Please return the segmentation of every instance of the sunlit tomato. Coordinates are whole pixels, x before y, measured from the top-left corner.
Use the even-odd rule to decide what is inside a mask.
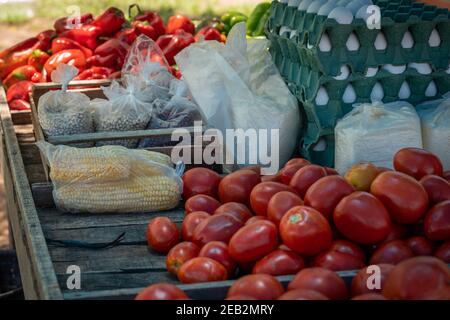
[[[336,251],[328,251],[323,253],[322,253],[317,256],[313,259],[312,266],[325,268],[333,271],[337,271],[358,270],[364,267],[365,263],[361,260],[352,255],[343,253]]]
[[[385,243],[395,240],[402,240],[407,238],[409,233],[408,228],[404,225],[399,224],[395,223],[392,223],[390,232],[386,239],[382,242]]]
[[[299,170],[307,165],[310,165],[310,163],[297,163],[299,164],[294,164],[283,168],[279,173],[279,175],[281,182],[287,185],[289,185],[291,180],[298,170]]]
[[[450,264],[450,241],[447,241],[444,243],[436,250],[435,255],[435,256],[443,261],[448,264]]]
[[[198,256],[201,249],[195,244],[191,242],[182,242],[173,247],[169,252],[166,258],[166,266],[169,272],[176,276],[181,266],[186,262]]]
[[[259,260],[274,250],[278,245],[278,233],[277,228],[271,221],[258,221],[245,226],[235,233],[231,239],[229,245],[229,251],[232,258],[241,263],[249,262]]]
[[[209,169],[205,168],[194,168],[187,171],[183,176],[183,195],[185,200],[186,200],[195,195],[200,194],[208,195],[217,198],[218,187],[221,180],[220,175],[213,171]]]
[[[371,193],[377,197],[381,201],[388,211],[392,219],[401,224],[412,224],[417,222],[425,213],[428,207],[428,196],[421,184],[409,176],[399,172],[386,172],[379,175],[372,184],[371,189]]]
[[[297,290],[292,290],[287,292],[278,298],[278,300],[311,300],[315,301],[324,300],[329,300],[326,296],[319,292],[311,290],[303,289],[295,289]]]
[[[147,238],[148,246],[157,252],[162,253],[166,253],[179,242],[179,232],[176,225],[169,218],[165,217],[158,217],[151,220],[148,225],[146,234]]]
[[[249,209],[244,204],[235,202],[231,202],[224,204],[217,208],[214,214],[219,214],[226,213],[234,216],[240,220],[244,223],[254,216],[253,215]]]
[[[289,191],[283,191],[274,195],[270,200],[267,207],[267,214],[268,218],[278,226],[283,216],[291,209],[296,206],[304,205],[302,199],[297,195]]]
[[[284,292],[284,289],[281,283],[277,279],[272,276],[264,274],[254,274],[245,276],[235,281],[228,291],[227,297],[230,297],[238,295],[242,295],[252,297],[259,300],[274,300],[281,296]]]
[[[227,272],[224,266],[218,262],[212,259],[204,257],[198,257],[190,260],[184,263],[179,270],[178,275],[178,279],[183,283],[189,284],[190,283],[197,283],[206,282],[223,281],[227,279]]]
[[[220,203],[215,199],[209,196],[205,195],[197,195],[188,199],[185,203],[185,214],[187,215],[193,212],[200,211],[206,212],[212,215],[215,211],[220,205]]]
[[[434,246],[432,242],[426,238],[422,236],[415,236],[417,237],[413,237],[406,240],[406,243],[410,249],[411,249],[415,256],[429,256],[433,255],[434,250]]]
[[[431,208],[425,217],[424,222],[424,228],[426,236],[430,239],[436,241],[443,241],[450,240],[450,200],[439,203],[432,208]]]
[[[228,246],[224,242],[213,241],[206,244],[201,250],[199,254],[200,257],[205,257],[210,258],[220,263],[226,268],[228,276],[230,277],[234,276],[237,267],[237,263],[233,260],[229,254]]]
[[[346,240],[334,240],[329,250],[330,251],[336,251],[342,253],[351,255],[360,260],[363,261],[366,259],[364,251],[357,245],[356,244]]]
[[[310,187],[312,185],[317,181],[323,177],[327,176],[326,170],[322,167],[315,165],[307,165],[296,172],[292,178],[289,185],[303,198]]]
[[[312,164],[307,160],[302,158],[293,158],[286,163],[284,167],[285,168],[292,166],[298,165],[302,165],[304,166]]]
[[[259,221],[268,221],[268,218],[263,216],[254,216],[248,220],[247,221],[245,224],[245,225],[249,225]]]
[[[339,175],[338,171],[336,169],[327,167],[324,167],[325,171],[326,169],[327,175],[328,176],[330,176]]]
[[[381,293],[386,279],[389,274],[393,269],[395,265],[389,264],[380,264],[375,266],[374,265],[366,267],[360,270],[357,274],[352,280],[351,287],[351,293],[353,297],[364,294],[375,293]],[[376,274],[379,278],[375,277]]]
[[[257,262],[254,267],[252,273],[255,274],[269,274],[274,276],[291,275],[298,273],[305,265],[304,259],[291,251],[286,251],[277,249],[266,256]]]
[[[404,241],[399,240],[395,240],[390,242],[380,245],[373,254],[370,260],[370,265],[376,264],[380,264],[384,263],[391,264],[396,264],[402,261],[413,257],[414,255],[411,249],[407,245]]]
[[[249,205],[250,201],[250,194],[252,190],[255,186],[261,182],[260,175],[250,170],[239,170],[224,177],[219,185],[219,197],[222,203],[233,202],[243,203],[244,204]]]
[[[432,175],[443,176],[443,166],[439,158],[435,155],[429,152],[422,149],[412,148],[406,148],[399,151],[394,157],[394,167],[396,171],[402,172],[413,177],[418,180],[427,175]]]
[[[335,208],[341,200],[343,198],[349,195],[355,191],[351,185],[343,178],[339,176],[329,176],[319,180],[310,187],[305,196],[305,205],[312,207],[318,211],[327,218],[331,220]]]
[[[211,216],[208,213],[199,211],[201,212],[193,212],[184,218],[182,225],[182,236],[183,240],[187,241],[191,241],[193,240],[193,236],[195,229],[200,223],[201,222]]]
[[[228,243],[233,235],[244,225],[242,221],[229,214],[218,214],[209,217],[201,222],[195,229],[193,236],[193,241],[197,244],[202,247],[206,244],[212,241],[220,241],[226,243]]]
[[[432,175],[424,176],[420,181],[421,185],[424,187],[429,197],[430,206],[450,199],[450,183],[446,180],[440,177]]]
[[[330,270],[322,268],[308,268],[300,271],[288,285],[288,290],[303,289],[316,291],[324,295],[331,300],[344,300],[348,298],[348,293],[346,285],[343,279],[339,277],[336,273]]]
[[[283,241],[286,245],[298,254],[308,256],[315,255],[326,250],[331,246],[332,240],[332,233],[331,228],[327,220],[317,211],[311,208],[304,206],[297,206],[288,211],[281,220],[280,225],[280,234]]]
[[[380,300],[387,300],[383,295],[374,293],[366,293],[368,294],[364,294],[353,297],[352,300],[367,300],[371,301]]]
[[[378,243],[384,240],[390,232],[391,224],[389,214],[381,202],[374,196],[366,192],[355,192],[341,200],[335,209],[333,219],[338,230],[347,238],[358,243],[366,245],[370,245]]]
[[[171,284],[154,284],[142,290],[135,298],[135,300],[185,300],[189,297],[180,289],[176,286]]]
[[[284,191],[288,191],[295,192],[290,187],[281,183],[271,182],[265,182],[261,183],[254,187],[250,195],[250,201],[253,212],[257,215],[263,216],[267,216],[267,207],[269,202],[272,197],[279,192]]]
[[[438,259],[431,257],[416,257],[402,262],[393,269],[387,278],[383,290],[383,295],[388,299],[411,300],[450,300],[450,270],[447,265]]]
[[[248,300],[246,301],[254,300],[258,300],[254,298],[249,296],[243,295],[235,295],[233,296],[228,297],[224,300]]]
[[[357,191],[369,191],[372,183],[374,179],[378,176],[379,172],[377,167],[370,163],[365,163],[359,164],[353,166],[349,169],[345,175],[345,178],[349,184],[353,186]]]

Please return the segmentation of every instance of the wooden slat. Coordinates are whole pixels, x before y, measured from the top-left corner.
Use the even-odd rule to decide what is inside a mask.
[[[11,111],[11,115],[12,119],[14,125],[24,125],[31,124],[31,110],[23,110],[19,111]]]

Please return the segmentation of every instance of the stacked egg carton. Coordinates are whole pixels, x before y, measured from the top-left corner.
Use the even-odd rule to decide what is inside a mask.
[[[271,14],[267,27],[267,34],[271,42],[271,51],[274,61],[291,90],[302,103],[306,119],[302,154],[315,162],[330,166],[334,164],[334,127],[339,119],[351,110],[353,104],[377,101],[390,102],[400,100],[407,101],[415,105],[428,100],[438,98],[450,90],[450,14],[448,10],[405,0],[377,0],[373,1],[367,0],[291,0],[282,2],[275,1],[272,5]],[[380,28],[369,29],[368,25],[376,18],[370,10],[372,4],[377,5],[381,10]]]

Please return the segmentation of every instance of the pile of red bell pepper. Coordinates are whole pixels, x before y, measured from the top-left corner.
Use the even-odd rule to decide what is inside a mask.
[[[207,40],[214,40],[225,42],[226,38],[216,29],[211,26],[202,27],[196,34],[196,27],[188,17],[181,15],[174,15],[165,23],[161,16],[156,12],[142,10],[137,4],[129,7],[129,18],[119,9],[112,7],[95,18],[92,14],[88,13],[81,16],[75,20],[65,16],[55,21],[53,30],[48,30],[40,33],[34,37],[23,41],[5,50],[0,53],[0,80],[7,91],[7,100],[11,109],[18,110],[30,109],[29,96],[34,83],[51,81],[51,74],[57,67],[61,63],[72,65],[79,69],[79,73],[75,80],[111,79],[120,78],[120,71],[124,63],[130,47],[139,35],[145,35],[154,40],[159,46],[164,54],[170,70],[177,77],[181,76],[175,65],[175,56],[185,48],[196,41]],[[162,58],[155,57],[158,61]],[[131,13],[137,11],[136,15]]]

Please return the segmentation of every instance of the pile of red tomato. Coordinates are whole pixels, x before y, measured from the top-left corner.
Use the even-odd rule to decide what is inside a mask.
[[[419,262],[426,265],[432,264],[437,271],[444,267],[447,279],[438,272],[432,278],[442,286],[438,279],[444,279],[447,295],[450,291],[448,267],[443,263],[450,263],[450,173],[444,172],[440,159],[425,150],[408,148],[399,151],[394,158],[394,171],[364,163],[353,167],[342,178],[335,170],[314,165],[303,159],[293,159],[275,176],[261,176],[258,168],[243,169],[222,177],[209,169],[197,168],[187,171],[183,178],[186,215],[180,231],[170,219],[162,216],[151,220],[147,229],[148,245],[155,251],[167,254],[167,269],[183,283],[194,283],[236,279],[249,273],[264,279],[268,276],[295,275],[316,283],[322,277],[340,278],[333,271],[363,270],[359,278],[365,278],[364,267],[370,265],[379,265],[383,271],[392,270],[393,266],[417,256],[436,256]],[[228,296],[242,295],[241,290],[233,291],[233,287],[251,288],[255,280],[249,276],[236,280]],[[415,278],[408,268],[400,269],[398,279],[404,277]],[[278,298],[282,291],[271,288],[274,296],[249,296],[256,298]],[[364,290],[355,290],[352,295],[371,293]],[[290,290],[297,289],[295,279],[289,286]],[[324,294],[329,299],[345,297]]]

